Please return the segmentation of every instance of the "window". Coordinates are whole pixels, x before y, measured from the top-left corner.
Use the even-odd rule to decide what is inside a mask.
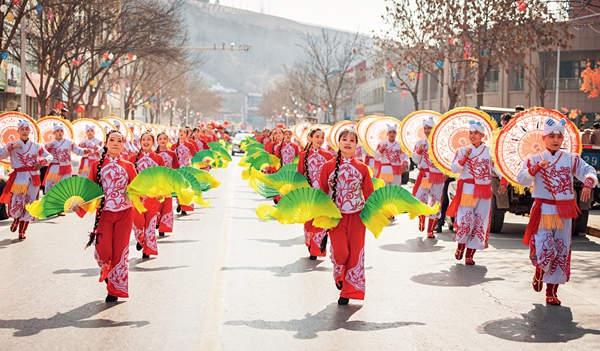
[[[484,92],[498,92],[498,79],[499,75],[498,70],[494,69],[488,72],[485,78],[485,81]]]
[[[514,67],[513,90],[516,91],[524,91],[524,68],[522,65],[518,65]]]

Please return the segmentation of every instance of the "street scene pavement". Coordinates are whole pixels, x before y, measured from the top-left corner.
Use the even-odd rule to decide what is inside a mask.
[[[309,261],[301,224],[284,226],[276,222],[260,222],[253,213],[257,205],[271,202],[260,198],[241,178],[236,156],[229,168],[213,171],[222,184],[207,194],[212,206],[176,219],[174,233],[159,239],[159,256],[144,260],[136,249],[133,237],[130,248],[130,297],[111,304],[104,303],[106,292],[104,283],[98,283],[98,270],[91,249],[83,250],[93,218],[80,219],[74,214],[32,223],[26,240],[20,241],[8,229],[9,221],[0,222],[0,337],[2,350],[410,350],[551,350],[598,350],[600,346],[600,239],[590,236],[573,238],[571,281],[558,289],[563,306],[546,306],[543,292],[537,293],[530,288],[533,269],[528,258],[529,250],[520,242],[528,218],[507,215],[502,233],[491,235],[489,249],[475,253],[476,266],[468,266],[454,259],[453,233],[446,228],[436,239],[426,239],[417,229],[417,223],[400,214],[377,240],[368,232],[366,239],[366,268],[367,292],[365,301],[351,300],[348,306],[337,306],[338,291],[332,281],[332,266],[329,258]]]

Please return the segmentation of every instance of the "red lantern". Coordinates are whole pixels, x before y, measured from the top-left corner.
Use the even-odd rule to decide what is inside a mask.
[[[200,125],[201,128],[204,128],[205,126],[204,122],[203,124],[202,122]]]
[[[402,91],[401,94],[403,98],[407,96],[407,92],[406,91]]]
[[[83,113],[85,111],[85,107],[83,105],[79,105],[75,107],[75,111],[78,113]]]
[[[527,7],[527,3],[525,1],[521,0],[517,1],[516,7],[519,12],[521,12],[525,11]]]
[[[65,107],[64,103],[62,102],[58,102],[57,103],[56,102],[54,106],[57,110],[58,108],[59,110]]]
[[[229,121],[227,120],[226,119],[223,123],[224,126],[229,126]]]
[[[15,5],[19,5],[20,4],[20,0],[13,0],[13,4]]]

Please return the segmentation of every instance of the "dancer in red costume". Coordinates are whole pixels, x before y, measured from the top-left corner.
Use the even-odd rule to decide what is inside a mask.
[[[54,140],[45,144],[45,148],[54,157],[47,170],[44,181],[45,191],[48,192],[57,182],[72,177],[71,153],[74,153],[79,156],[83,156],[89,154],[92,150],[80,148],[73,141],[63,138],[64,134],[64,125],[60,123],[58,124],[54,123],[53,126]]]
[[[367,199],[373,192],[372,180],[367,166],[353,158],[355,154],[358,138],[357,134],[352,130],[346,129],[341,132],[339,138],[339,150],[336,158],[324,163],[321,173],[319,183],[322,190],[330,195],[342,213],[342,218],[336,227],[330,230],[328,235],[331,239],[331,258],[334,268],[333,277],[337,288],[341,291],[338,305],[347,305],[350,299],[364,300],[365,292],[364,248],[366,228],[359,216]]]
[[[95,240],[95,249],[94,256],[101,270],[99,281],[107,283],[108,294],[105,302],[114,302],[120,297],[128,297],[129,249],[129,242],[132,228],[134,208],[126,194],[126,188],[137,175],[133,164],[121,158],[121,153],[125,145],[125,137],[118,131],[114,130],[107,133],[106,145],[99,161],[92,162],[90,166],[91,170],[89,178],[100,186],[103,190],[105,195],[102,199],[96,214],[94,225],[89,244]]]
[[[566,120],[557,121],[553,119],[549,119],[544,122],[543,137],[545,150],[537,154],[530,155],[518,175],[518,180],[521,185],[527,187],[533,186],[532,191],[532,196],[535,200],[531,213],[529,223],[526,229],[523,243],[530,247],[530,259],[535,268],[532,285],[535,292],[540,292],[546,282],[546,303],[552,305],[560,305],[561,301],[557,297],[558,286],[569,281],[571,269],[572,219],[577,217],[580,212],[576,199],[576,192],[573,187],[573,176],[585,184],[581,194],[581,202],[589,201],[593,188],[599,183],[595,169],[582,160],[579,155],[561,151],[564,139]]]
[[[166,198],[160,205],[158,210],[159,236],[163,236],[167,233],[171,233],[173,230],[173,205],[172,198]],[[163,157],[165,166],[173,169],[177,169],[180,167],[176,153],[168,148],[168,144],[169,138],[163,131],[157,135],[157,141],[158,145],[156,153]]]
[[[319,181],[323,165],[333,157],[330,154],[321,148],[325,140],[325,134],[320,128],[314,128],[308,134],[308,143],[305,149],[300,155],[297,171],[305,176],[307,180],[312,187],[319,188]],[[321,242],[326,234],[326,230],[312,226],[312,220],[304,224],[305,243],[309,250],[310,256],[310,260],[316,260],[318,256],[326,256],[326,252],[321,252],[320,247]]]
[[[485,135],[485,130],[481,121],[469,120],[469,137],[471,144],[457,150],[452,166],[452,172],[459,174],[457,192],[447,210],[447,215],[455,218],[455,226],[456,230],[454,241],[458,243],[455,258],[460,261],[465,256],[465,265],[475,265],[473,258],[476,251],[487,248],[490,226],[490,210],[492,194],[491,180],[493,172],[501,178],[501,184],[498,190],[499,195],[505,194],[507,187],[507,182],[495,168],[493,162],[489,146],[482,143]]]
[[[10,232],[16,232],[18,228],[18,239],[26,239],[26,231],[30,222],[33,218],[26,209],[26,205],[30,204],[37,199],[41,183],[40,176],[38,172],[40,168],[52,162],[53,156],[45,150],[42,145],[29,140],[29,136],[31,132],[30,125],[27,120],[18,120],[18,126],[19,140],[10,143],[4,148],[0,148],[0,159],[4,159],[10,156],[11,167],[13,171],[9,177],[8,181],[0,198],[0,202],[8,205],[8,215],[14,219],[10,227]]]
[[[266,151],[274,155],[275,155],[274,150],[275,152],[275,145],[283,140],[283,130],[280,128],[276,128],[273,132],[271,136],[271,141],[266,143],[265,147],[265,151]]]
[[[191,161],[193,157],[198,151],[196,144],[191,140],[189,138],[190,132],[188,128],[181,128],[179,131],[179,139],[176,143],[171,146],[171,150],[172,150],[176,153],[179,165],[182,167],[191,165]],[[188,210],[193,212],[194,208],[193,204],[188,206],[182,205],[178,203],[177,210],[178,213],[181,212],[181,215],[187,215]]]
[[[86,123],[85,130],[87,139],[80,142],[78,146],[82,148],[93,150],[92,152],[82,158],[80,162],[80,166],[77,174],[81,177],[88,178],[89,176],[89,166],[90,162],[94,161],[99,159],[103,148],[103,142],[99,139],[95,137],[95,130],[96,126],[92,124],[88,126]]]
[[[283,138],[279,143],[275,143],[274,150],[273,154],[279,158],[280,158],[282,167],[293,162],[295,158],[300,153],[297,145],[293,144],[291,140],[293,135],[291,131],[287,129],[283,131]]]
[[[434,119],[431,117],[422,121],[423,125],[425,138],[417,141],[412,155],[412,159],[417,166],[419,172],[413,190],[413,195],[423,203],[432,206],[442,201],[444,181],[444,175],[440,170],[436,168],[430,158],[429,153],[430,144],[428,138],[435,123]],[[429,216],[429,222],[427,228],[427,238],[435,238],[434,230],[441,215],[441,205],[439,210],[436,214]],[[419,216],[419,231],[425,231],[425,216]]]
[[[142,250],[142,258],[146,259],[153,255],[158,255],[158,251],[156,239],[156,232],[158,224],[158,218],[157,214],[161,204],[160,199],[148,198],[144,198],[142,201],[147,211],[141,214],[137,210],[133,212],[133,230],[137,243],[136,247],[138,251]],[[163,157],[154,152],[153,148],[155,143],[154,135],[149,131],[145,131],[140,138],[140,149],[137,154],[131,157],[130,160],[134,165],[137,173],[139,173],[148,168],[158,166],[166,166]],[[167,202],[167,199],[162,200]]]

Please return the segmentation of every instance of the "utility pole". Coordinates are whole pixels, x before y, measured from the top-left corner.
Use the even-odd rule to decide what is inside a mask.
[[[26,84],[27,82],[26,63],[26,18],[21,18],[21,38],[20,53],[21,61],[20,59],[21,73],[21,113],[27,114],[26,95]]]

